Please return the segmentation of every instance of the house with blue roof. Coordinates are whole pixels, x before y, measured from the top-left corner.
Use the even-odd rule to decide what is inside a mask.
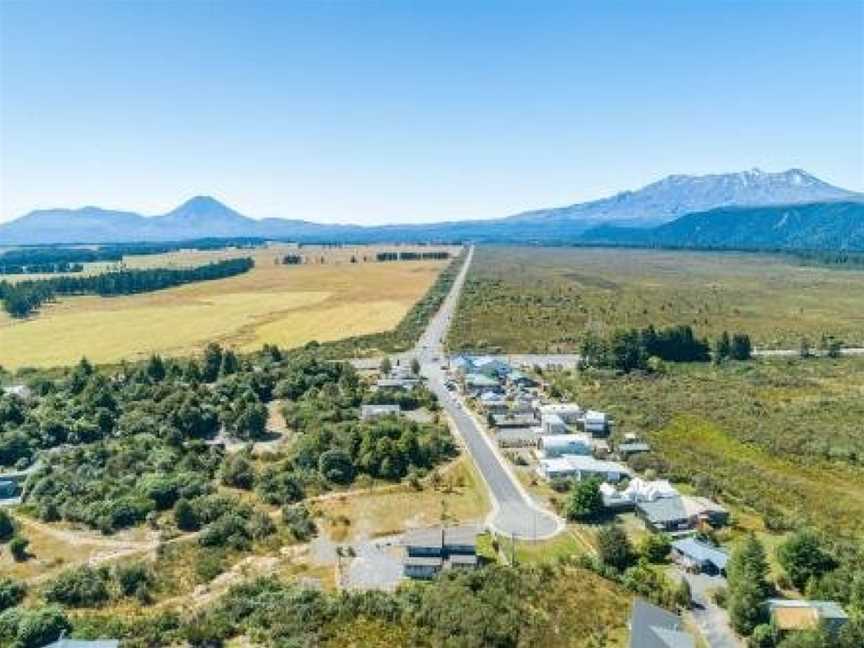
[[[687,537],[672,542],[672,553],[674,560],[690,571],[712,575],[725,575],[729,554],[724,550],[692,537]]]

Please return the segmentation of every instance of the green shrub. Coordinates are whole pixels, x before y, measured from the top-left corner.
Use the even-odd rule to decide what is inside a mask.
[[[97,607],[110,600],[109,587],[110,580],[107,568],[93,568],[89,566],[82,566],[65,570],[53,580],[48,583],[43,592],[45,599],[50,602],[58,603],[74,607]]]

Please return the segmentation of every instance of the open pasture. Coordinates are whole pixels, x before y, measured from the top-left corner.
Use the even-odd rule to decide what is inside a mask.
[[[561,372],[550,378],[564,396],[610,413],[615,421],[615,435],[634,433],[649,441],[654,451],[645,465],[674,480],[697,485],[699,491],[719,496],[738,511],[755,511],[775,530],[808,524],[845,535],[864,536],[864,433],[861,426],[864,406],[864,360],[858,356],[838,359],[769,359],[718,366],[706,364],[670,364],[666,374],[614,376],[607,372]]]
[[[758,348],[797,348],[804,337],[815,346],[823,333],[835,336],[851,347],[864,345],[864,272],[800,265],[791,258],[761,254],[582,248],[478,247],[449,339],[451,348],[514,352],[574,352],[588,329],[604,336],[617,328],[690,324],[699,335],[713,337],[725,330],[747,332]]]
[[[46,367],[72,364],[83,355],[100,364],[135,359],[157,352],[168,355],[180,355],[198,351],[212,340],[245,351],[259,348],[265,342],[293,348],[315,339],[320,342],[393,329],[410,307],[425,293],[448,261],[374,262],[375,252],[393,247],[327,247],[276,245],[252,250],[187,251],[156,255],[127,257],[126,264],[133,268],[195,266],[230,257],[252,256],[257,263],[252,272],[222,280],[195,283],[156,292],[106,298],[95,296],[68,297],[46,305],[35,317],[18,321],[0,314],[0,365],[12,369],[24,366]],[[309,258],[303,265],[283,265],[278,262],[283,255],[301,253]]]

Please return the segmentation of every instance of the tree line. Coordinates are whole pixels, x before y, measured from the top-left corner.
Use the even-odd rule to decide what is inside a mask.
[[[659,369],[658,361],[681,362],[707,362],[713,359],[718,363],[726,359],[748,360],[752,353],[752,345],[749,336],[743,333],[736,333],[731,336],[725,330],[715,342],[713,350],[708,340],[696,336],[690,325],[678,325],[657,330],[652,325],[642,329],[619,329],[606,338],[589,333],[583,340],[579,349],[583,363],[589,366],[612,368],[626,373],[634,370],[655,371]]]
[[[0,294],[5,310],[13,317],[25,317],[37,310],[43,303],[52,299],[57,295],[73,295],[96,294],[101,296],[124,295],[158,290],[193,282],[220,279],[248,272],[254,265],[254,261],[249,257],[223,260],[192,268],[182,268],[124,269],[86,277],[75,277],[67,276],[13,283],[6,281],[0,282]]]
[[[425,252],[402,251],[400,252],[390,251],[376,253],[376,260],[380,262],[391,261],[420,260],[445,260],[451,257],[449,251],[431,251]]]
[[[73,273],[82,272],[84,268],[83,264],[79,263],[61,262],[51,262],[47,263],[37,263],[25,265],[7,265],[0,264],[0,275],[5,274],[9,275],[22,274],[34,274]]]

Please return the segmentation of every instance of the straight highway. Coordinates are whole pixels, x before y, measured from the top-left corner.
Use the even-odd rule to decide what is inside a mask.
[[[416,356],[421,364],[423,374],[428,380],[429,387],[436,395],[443,408],[450,417],[488,488],[493,502],[493,510],[486,522],[490,528],[506,536],[524,539],[541,539],[550,537],[563,530],[563,521],[531,499],[493,442],[483,430],[480,424],[459,396],[448,391],[444,385],[445,373],[441,363],[446,363],[443,343],[459,298],[474,252],[473,246],[469,251],[461,269],[439,311],[430,321],[416,348]]]

